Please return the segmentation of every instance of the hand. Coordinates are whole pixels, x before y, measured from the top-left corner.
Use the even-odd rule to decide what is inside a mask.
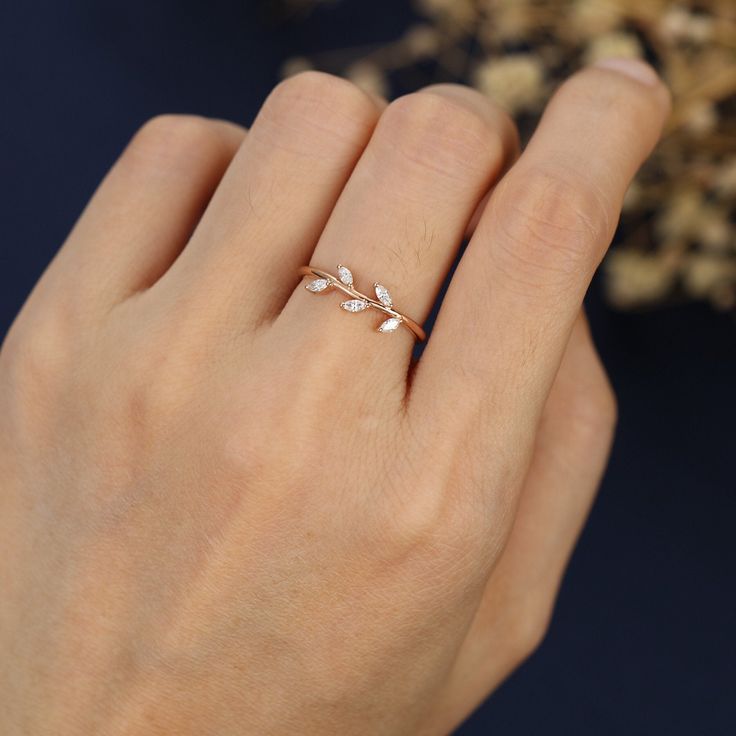
[[[0,355],[0,726],[2,734],[440,734],[453,729],[542,639],[558,584],[605,464],[615,405],[580,312],[585,289],[611,238],[626,186],[657,139],[668,108],[668,94],[646,66],[615,62],[578,73],[555,94],[528,148],[516,163],[516,135],[510,120],[490,102],[469,89],[440,85],[385,106],[342,80],[310,72],[276,88],[249,132],[223,122],[165,116],[144,126],[112,169],[11,329]],[[412,367],[410,330],[378,334],[373,313],[346,314],[336,293],[309,294],[296,272],[304,263],[333,272],[338,261],[351,266],[359,289],[378,279],[390,288],[398,307],[421,323],[433,303],[474,210],[493,187],[420,362]]]

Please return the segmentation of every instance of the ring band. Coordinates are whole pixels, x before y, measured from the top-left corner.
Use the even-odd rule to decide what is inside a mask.
[[[402,325],[409,329],[418,341],[424,341],[426,337],[425,331],[414,321],[394,308],[392,298],[387,288],[379,283],[374,283],[375,299],[367,296],[356,290],[353,283],[353,274],[348,268],[342,265],[337,265],[337,276],[310,266],[300,267],[299,273],[304,276],[309,276],[313,279],[304,286],[311,293],[321,293],[335,288],[350,298],[340,304],[341,308],[348,312],[361,312],[367,309],[375,309],[386,315],[386,319],[377,327],[378,331],[384,333],[394,332]]]

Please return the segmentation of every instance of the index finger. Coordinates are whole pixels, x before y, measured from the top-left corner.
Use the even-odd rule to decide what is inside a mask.
[[[452,280],[413,382],[408,406],[433,421],[422,422],[463,438],[465,458],[474,449],[530,452],[537,422],[590,280],[612,238],[625,192],[638,167],[654,147],[669,109],[669,94],[652,69],[641,61],[610,60],[576,74],[556,92],[523,156],[496,188]],[[496,438],[498,447],[488,447]]]

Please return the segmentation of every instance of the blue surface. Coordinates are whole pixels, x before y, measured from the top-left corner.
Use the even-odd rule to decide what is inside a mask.
[[[736,543],[736,457],[736,328],[733,318],[713,315],[706,307],[680,307],[645,315],[616,315],[603,308],[594,288],[590,303],[594,330],[620,399],[620,426],[610,470],[567,577],[549,635],[539,652],[460,730],[460,734],[606,734],[729,735],[736,733]],[[279,64],[290,55],[392,39],[412,17],[406,2],[344,2],[299,24],[275,25],[257,4],[242,2],[41,0],[31,3],[4,3],[0,13],[1,142],[4,192],[0,202],[0,325],[4,330],[115,156],[142,121],[160,112],[192,112],[249,122],[278,75]]]

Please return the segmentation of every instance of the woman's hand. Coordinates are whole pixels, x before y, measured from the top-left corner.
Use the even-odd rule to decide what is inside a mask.
[[[343,80],[309,72],[276,88],[248,133],[228,123],[177,117],[157,118],[142,129],[109,174],[10,331],[0,357],[0,730],[4,734],[440,734],[451,730],[537,645],[545,629],[557,587],[604,466],[614,423],[614,401],[580,313],[583,295],[613,233],[624,191],[655,142],[668,108],[668,95],[647,66],[617,61],[576,74],[554,96],[530,145],[516,163],[516,132],[504,113],[471,89],[433,87],[385,106]],[[296,270],[305,263],[334,273],[337,262],[347,264],[364,293],[376,279],[389,287],[398,307],[419,322],[426,318],[473,214],[492,188],[420,363],[411,367],[413,339],[409,330],[378,334],[374,312],[346,314],[334,289],[317,295],[305,290]]]

